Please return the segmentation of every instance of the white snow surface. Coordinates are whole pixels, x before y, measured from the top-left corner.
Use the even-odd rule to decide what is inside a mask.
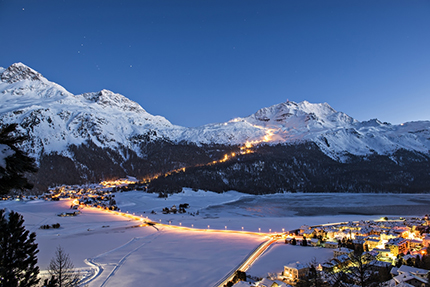
[[[248,274],[262,278],[266,277],[270,273],[280,273],[284,271],[284,266],[295,262],[299,262],[305,265],[309,264],[313,260],[319,263],[323,262],[333,257],[333,249],[309,246],[305,247],[296,245],[297,246],[286,244],[281,241],[279,241],[271,246],[261,258],[251,266],[247,273]]]
[[[91,208],[84,208],[79,216],[71,217],[58,217],[57,213],[70,211],[70,200],[62,200],[57,202],[39,201],[0,201],[0,207],[23,214],[26,228],[37,235],[36,239],[39,245],[38,264],[42,270],[46,269],[55,252],[56,246],[61,246],[70,256],[75,266],[83,273],[97,275],[88,281],[89,286],[142,286],[142,281],[147,286],[212,286],[242,262],[246,256],[267,237],[257,235],[213,232],[208,232],[209,229],[222,229],[246,231],[278,232],[296,229],[305,224],[310,225],[358,220],[379,219],[381,215],[359,215],[355,214],[335,215],[298,216],[288,212],[281,216],[265,211],[271,207],[266,200],[290,202],[290,206],[300,206],[311,210],[320,207],[358,207],[379,206],[392,207],[391,211],[397,214],[403,210],[412,210],[414,215],[422,215],[414,206],[429,206],[428,195],[421,194],[282,194],[267,196],[258,196],[246,195],[232,191],[223,194],[201,191],[196,192],[185,188],[183,193],[170,196],[166,199],[139,191],[116,193],[115,198],[123,212],[146,216],[153,220],[177,226],[195,227],[195,231],[186,231],[158,225],[158,230],[152,227],[138,227],[139,221]],[[318,262],[332,258],[332,250],[317,248],[286,245],[278,240],[246,273],[256,276],[264,276],[268,273],[280,272],[284,265],[298,261],[306,265],[315,257]],[[185,214],[160,214],[161,208],[188,202],[190,206]],[[60,223],[61,227],[57,229],[41,230],[40,225]],[[243,207],[239,202],[244,200],[252,200]],[[158,214],[150,214],[150,210],[155,210]],[[190,214],[198,211],[199,215],[194,216]],[[261,206],[261,210],[256,210],[254,206]]]
[[[4,170],[6,167],[6,158],[13,155],[15,153],[9,146],[4,144],[0,144],[0,168],[1,166]],[[1,173],[0,175],[1,177]]]
[[[375,120],[360,122],[341,112],[337,112],[326,103],[315,104],[304,101],[300,103],[289,101],[261,109],[248,117],[236,118],[224,123],[210,124],[193,128],[187,128],[174,125],[162,116],[155,116],[148,113],[138,104],[121,95],[107,90],[75,96],[59,85],[49,81],[37,72],[21,63],[16,63],[6,69],[0,68],[1,77],[0,86],[0,120],[4,123],[19,123],[31,139],[24,147],[26,151],[37,157],[42,151],[48,154],[54,151],[67,156],[67,146],[73,144],[78,145],[90,138],[97,146],[115,149],[122,145],[140,153],[137,145],[139,138],[146,135],[151,139],[164,138],[175,142],[184,141],[199,144],[208,144],[212,143],[234,145],[241,145],[248,141],[262,142],[266,135],[269,144],[314,141],[328,156],[341,161],[346,154],[365,155],[373,153],[389,154],[401,148],[427,153],[430,149],[430,121],[409,122],[401,125],[393,125]]]

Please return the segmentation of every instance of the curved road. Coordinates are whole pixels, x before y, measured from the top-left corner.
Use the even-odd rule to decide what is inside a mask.
[[[274,243],[280,239],[277,235],[272,235],[268,240],[263,242],[250,253],[238,266],[217,282],[214,286],[217,287],[223,287],[227,283],[233,279],[237,271],[241,271],[246,272],[253,263]],[[264,236],[269,235],[265,233],[230,230],[204,229],[186,227],[173,225],[169,225],[156,222],[142,216],[116,211],[105,210],[95,207],[85,207],[95,209],[117,215],[130,218],[141,222],[141,226],[151,226],[155,227],[156,225],[163,226],[169,228],[180,229],[186,231],[197,231],[212,232],[229,233],[250,234]],[[96,278],[100,276],[103,271],[100,267],[94,266],[94,263],[88,260],[87,264],[98,269],[88,278],[83,278],[81,282],[88,283],[92,281]]]
[[[214,285],[214,287],[222,287],[226,284],[233,279],[237,271],[239,271],[246,272],[249,268],[267,249],[274,243],[280,239],[276,238],[273,238],[273,237],[266,241],[261,244],[245,258],[239,266],[231,271],[223,278]]]

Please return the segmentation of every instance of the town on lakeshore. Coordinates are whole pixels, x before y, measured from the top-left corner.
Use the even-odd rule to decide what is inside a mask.
[[[382,217],[377,220],[366,220],[332,223],[317,225],[303,225],[297,229],[276,233],[250,232],[246,233],[264,237],[265,241],[248,256],[239,267],[228,274],[218,282],[216,286],[262,286],[266,287],[289,286],[428,286],[430,275],[430,257],[427,250],[430,242],[430,220],[427,214],[421,217]],[[72,212],[64,212],[57,216],[78,216],[81,208],[94,208],[136,220],[143,226],[165,225],[182,230],[192,230],[193,228],[153,221],[146,216],[121,212],[115,201],[115,191],[144,190],[145,186],[134,178],[130,177],[113,181],[106,181],[96,184],[81,186],[58,186],[50,189],[49,192],[39,197],[47,201],[70,200]],[[333,250],[331,258],[320,262],[303,260],[291,262],[286,259],[282,272],[269,273],[264,279],[247,273],[249,267],[273,244],[280,244],[295,245],[299,248],[324,248]],[[189,204],[185,203],[178,208],[174,207],[161,210],[153,210],[151,214],[164,213],[185,213]],[[35,197],[19,197],[5,196],[3,200],[34,200]],[[208,231],[245,233],[241,230],[203,230]]]

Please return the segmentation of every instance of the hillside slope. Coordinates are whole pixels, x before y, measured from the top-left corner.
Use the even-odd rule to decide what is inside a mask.
[[[386,157],[386,166],[396,165],[406,167],[403,163],[405,159],[420,163],[427,162],[430,148],[430,121],[410,122],[395,126],[375,120],[360,122],[341,112],[336,111],[326,103],[316,104],[305,102],[297,103],[289,101],[261,109],[248,117],[236,118],[224,123],[210,124],[201,127],[187,128],[172,124],[165,117],[152,115],[138,104],[119,94],[106,90],[78,95],[74,95],[61,86],[46,79],[41,74],[21,63],[16,63],[7,68],[0,68],[0,120],[2,124],[18,123],[21,132],[30,138],[21,147],[36,159],[40,169],[38,174],[31,176],[37,187],[41,190],[52,184],[89,182],[131,174],[141,178],[150,177],[183,167],[201,166],[220,159],[227,153],[240,153],[240,147],[246,146],[255,153],[252,157],[262,157],[259,161],[269,162],[270,157],[257,147],[263,145],[289,150],[291,146],[309,146],[318,153],[320,161],[333,162],[341,167],[354,162]],[[313,155],[303,154],[303,164],[313,161]],[[311,185],[316,184],[314,179],[308,179]],[[414,170],[410,176],[416,178]]]

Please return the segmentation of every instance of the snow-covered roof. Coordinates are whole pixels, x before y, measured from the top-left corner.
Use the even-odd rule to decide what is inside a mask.
[[[335,249],[333,250],[334,254],[335,252],[338,253],[346,253],[348,254],[354,251],[354,250],[344,247],[339,247],[341,248]]]
[[[309,268],[306,265],[302,264],[301,263],[297,261],[298,262],[292,262],[284,266],[292,269],[294,269],[301,270],[299,269]]]
[[[398,270],[398,271],[400,274],[405,273],[410,273],[418,275],[425,275],[430,271],[428,270],[422,269],[405,265],[402,265]]]
[[[267,278],[265,278],[263,279],[254,286],[258,286],[273,287],[286,287],[290,286],[283,282],[278,280],[271,280]],[[251,286],[249,285],[239,285],[240,287],[245,286]],[[232,285],[234,286],[236,287],[236,285]]]
[[[251,286],[249,282],[241,281],[238,282],[232,286],[236,287],[249,287]]]
[[[419,281],[423,283],[427,283],[427,280],[422,278],[418,276],[416,276],[410,273],[401,273],[393,278],[396,282],[400,283],[401,282],[406,282],[414,279]]]
[[[389,240],[387,244],[392,245],[398,245],[403,244],[406,240],[402,238],[398,237],[400,238],[393,238]]]

